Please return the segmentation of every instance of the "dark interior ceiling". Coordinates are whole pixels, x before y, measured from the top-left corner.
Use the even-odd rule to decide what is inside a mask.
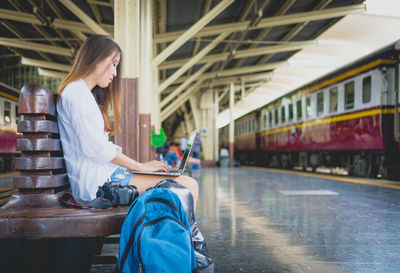
[[[284,23],[271,27],[258,27],[262,19],[282,18],[282,16],[300,14],[307,12],[326,10],[360,4],[364,0],[236,0],[209,23],[207,27],[218,26],[222,27],[237,22],[245,22],[249,25],[244,29],[232,33],[210,51],[204,59],[224,52],[228,54],[211,65],[205,72],[225,71],[240,68],[247,68],[265,64],[272,64],[286,60],[300,49],[295,49],[268,54],[262,53],[244,57],[238,57],[238,53],[265,47],[284,45],[296,42],[311,41],[342,17],[332,16],[326,19],[303,21],[296,23]],[[74,53],[86,37],[94,33],[88,28],[68,28],[67,25],[83,22],[59,0],[1,0],[0,5],[0,68],[6,66],[7,59],[23,57],[55,64],[71,65]],[[153,5],[155,40],[168,34],[179,33],[186,30],[223,0],[153,0]],[[160,83],[179,69],[173,63],[188,60],[205,47],[219,35],[214,34],[207,36],[198,35],[186,42],[169,57],[165,62],[160,64]],[[112,29],[114,18],[114,7],[113,0],[71,0],[75,5],[105,29]],[[204,62],[200,62],[192,67],[161,94],[162,99],[176,88],[177,84],[181,84],[184,78],[194,73],[203,66]],[[216,89],[220,88],[222,94],[228,83],[219,81],[215,77],[206,79],[199,89],[212,85]],[[265,79],[248,80],[244,88],[248,91],[253,89]],[[44,46],[51,46],[58,49],[64,53],[37,50]],[[252,75],[268,71],[246,72],[233,75],[238,79],[246,75]],[[161,51],[174,40],[158,43],[157,50]],[[227,106],[227,96],[221,100],[220,110]],[[178,114],[174,117],[182,116]]]

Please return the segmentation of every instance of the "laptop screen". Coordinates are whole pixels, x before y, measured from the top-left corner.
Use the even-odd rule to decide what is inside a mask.
[[[195,137],[197,133],[197,130],[196,130],[192,132],[189,138],[188,143],[185,150],[184,155],[183,155],[181,163],[179,167],[179,170],[182,171],[184,170],[186,163],[191,151],[191,149],[193,145]]]

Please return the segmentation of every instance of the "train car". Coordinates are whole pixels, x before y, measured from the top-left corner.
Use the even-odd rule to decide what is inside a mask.
[[[19,152],[16,151],[16,143],[17,139],[21,137],[17,132],[17,125],[19,118],[18,111],[18,107],[19,91],[12,87],[0,82],[0,172],[5,172],[12,171],[14,167],[14,157],[19,155]]]
[[[399,120],[398,106],[399,102],[399,60],[400,52],[397,47],[393,44],[294,91],[242,117],[235,122],[235,127],[240,133],[241,124],[250,119],[255,119],[254,131],[247,127],[245,135],[235,133],[235,158],[243,163],[252,163],[263,166],[287,168],[298,167],[305,169],[310,167],[314,170],[321,166],[345,168],[350,175],[369,177],[383,176],[390,178],[400,178],[400,172],[398,167],[400,163]]]
[[[235,121],[235,153],[237,160],[243,163],[250,164],[254,164],[253,158],[257,158],[257,132],[259,131],[258,126],[258,113],[259,112],[255,111],[243,117],[242,117]]]

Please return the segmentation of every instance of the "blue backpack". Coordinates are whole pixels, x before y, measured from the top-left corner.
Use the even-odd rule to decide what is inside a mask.
[[[165,188],[151,188],[142,194],[133,202],[128,211],[121,232],[119,246],[119,252],[117,268],[116,272],[176,273],[184,273],[197,272],[197,267],[195,254],[193,246],[190,225],[185,211],[178,196],[171,191]]]

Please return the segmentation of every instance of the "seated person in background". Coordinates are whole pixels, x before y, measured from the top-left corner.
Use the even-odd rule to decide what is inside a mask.
[[[197,134],[194,141],[192,152],[194,158],[199,159],[200,159],[200,153],[202,150],[202,143],[200,137],[200,136],[201,135]]]
[[[165,161],[167,162],[168,166],[172,166],[173,167],[177,166],[182,159],[179,155],[179,150],[176,144],[171,144],[168,152],[165,156]]]
[[[109,37],[102,35],[95,35],[90,37],[83,43],[76,56],[71,70],[61,83],[57,92],[58,96],[57,106],[60,135],[69,179],[74,197],[86,201],[95,200],[98,187],[103,185],[107,180],[118,181],[124,185],[130,184],[136,186],[140,194],[147,189],[156,185],[165,176],[135,174],[135,170],[148,171],[168,171],[168,165],[164,162],[155,160],[141,163],[123,154],[120,147],[109,141],[109,134],[114,135],[120,131],[121,101],[121,74],[122,52],[119,46]],[[189,189],[193,196],[195,209],[198,196],[198,184],[193,178],[182,175],[174,178],[178,183]],[[115,118],[112,124],[110,117]]]
[[[188,134],[185,134],[185,136],[182,136],[180,139],[180,146],[179,148],[180,156],[183,156],[185,150],[188,143]]]
[[[165,158],[170,148],[169,139],[167,139],[163,145],[163,146],[160,147],[156,149],[157,155],[158,153],[157,160],[163,161],[166,161]]]

